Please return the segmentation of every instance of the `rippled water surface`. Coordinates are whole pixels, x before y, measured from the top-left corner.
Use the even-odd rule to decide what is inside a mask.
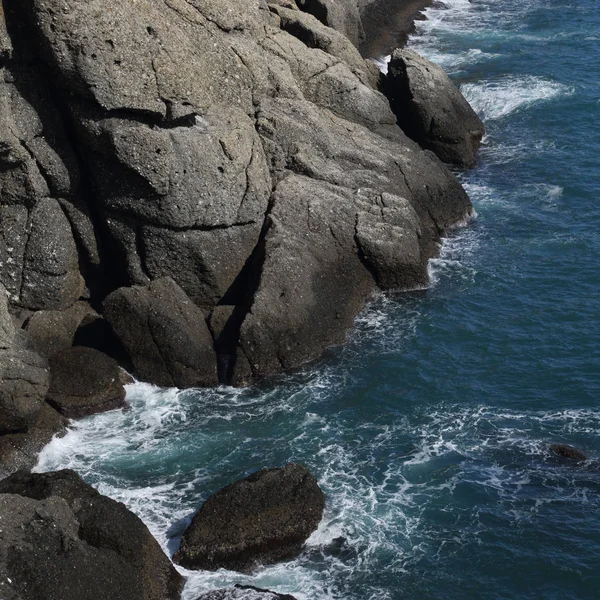
[[[189,516],[210,493],[258,468],[298,460],[314,471],[327,495],[327,515],[298,560],[262,569],[251,577],[228,572],[191,573],[183,598],[193,600],[201,591],[240,582],[292,593],[302,600],[338,599],[359,600],[591,599],[600,597],[600,204],[600,48],[600,13],[596,0],[449,0],[429,10],[410,45],[448,70],[488,126],[479,168],[461,176],[480,216],[469,228],[454,232],[431,267],[432,287],[425,291],[378,299],[361,315],[347,345],[302,372],[250,390],[166,391],[139,384],[129,387],[130,411],[107,413],[75,424],[67,437],[53,442],[41,457],[39,470],[73,467],[103,492],[122,501],[142,517],[168,552],[173,552]],[[546,444],[559,441],[576,445],[590,454],[591,461],[576,466],[549,456]],[[346,545],[330,543],[343,536]]]

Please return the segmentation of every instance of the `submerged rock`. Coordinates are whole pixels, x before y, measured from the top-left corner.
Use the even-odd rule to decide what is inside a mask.
[[[183,580],[141,520],[120,503],[101,495],[85,483],[72,470],[30,475],[18,473],[0,482],[0,578],[2,582],[1,596],[13,600],[179,600]]]
[[[265,589],[237,584],[232,588],[228,588],[212,591],[201,595],[195,600],[297,600],[294,596],[287,594],[281,594]]]
[[[47,400],[59,413],[68,418],[79,418],[100,412],[124,407],[126,394],[124,384],[132,382],[131,378],[121,369],[115,360],[94,349],[83,347],[73,347],[53,355],[49,362],[51,377]]]
[[[588,458],[586,454],[582,451],[572,446],[565,444],[551,444],[550,449],[553,453],[561,457],[577,461],[584,461]]]
[[[412,50],[396,49],[392,55],[385,81],[385,89],[400,126],[406,134],[425,148],[432,150],[442,161],[462,167],[471,167],[476,164],[478,151],[485,129],[480,119],[441,67],[425,59]]]
[[[291,463],[282,468],[261,470],[240,481],[229,485],[211,496],[200,509],[183,535],[180,548],[174,556],[174,561],[189,569],[215,570],[221,568],[248,572],[260,564],[268,564],[292,558],[299,553],[304,543],[319,524],[324,510],[325,499],[314,476],[303,466]]]

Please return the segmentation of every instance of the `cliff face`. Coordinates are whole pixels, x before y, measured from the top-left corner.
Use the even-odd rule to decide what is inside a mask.
[[[373,289],[405,289],[426,283],[426,261],[435,254],[441,233],[471,212],[469,200],[453,175],[433,154],[423,151],[398,128],[387,99],[376,89],[379,75],[344,35],[323,23],[338,27],[358,43],[362,37],[357,3],[322,0],[295,5],[292,1],[160,0],[3,0],[0,39],[2,78],[0,82],[0,281],[7,289],[12,314],[68,310],[82,297],[107,316],[136,369],[147,379],[166,385],[215,385],[218,381],[238,384],[296,366],[319,355],[329,345],[340,342]]]

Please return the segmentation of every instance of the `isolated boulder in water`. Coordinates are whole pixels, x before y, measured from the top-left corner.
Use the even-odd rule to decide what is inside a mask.
[[[105,316],[130,356],[137,375],[143,380],[163,386],[187,388],[216,385],[218,383],[216,357],[213,346],[213,339],[210,333],[203,313],[171,278],[161,278],[147,285],[116,289],[104,302]]]
[[[31,474],[18,473],[0,482],[0,514],[2,525],[0,533],[0,575],[3,583],[2,596],[17,600],[172,600],[179,599],[183,580],[141,520],[120,503],[101,495],[83,481],[72,471],[60,471],[55,473]]]
[[[213,570],[221,568],[247,572],[260,564],[268,564],[291,558],[298,554],[306,540],[317,527],[322,517],[325,500],[314,476],[303,466],[291,463],[282,468],[261,470],[240,481],[229,485],[213,495],[205,502],[183,535],[179,551],[174,555],[174,561],[187,568]]]
[[[51,377],[47,400],[61,414],[69,418],[77,418],[125,406],[125,391],[124,384],[132,381],[128,375],[122,371],[115,360],[94,349],[83,347],[73,347],[53,355],[49,362]]]
[[[425,59],[413,51],[404,49],[396,49],[392,55],[385,84],[385,89],[399,124],[406,134],[425,148],[432,150],[442,161],[462,167],[473,167],[477,161],[477,154],[485,129],[480,119],[441,67]]]
[[[550,449],[553,453],[559,456],[573,460],[579,461],[583,461],[587,460],[586,454],[580,450],[572,446],[565,444],[551,444]]]
[[[281,594],[264,589],[251,586],[237,584],[232,588],[227,588],[212,591],[201,595],[195,600],[296,600],[294,596],[287,594]]]

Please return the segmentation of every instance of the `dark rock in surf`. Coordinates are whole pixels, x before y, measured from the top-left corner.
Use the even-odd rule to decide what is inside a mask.
[[[179,600],[183,580],[142,521],[122,504],[102,495],[85,483],[72,471],[60,471],[55,473],[31,474],[18,473],[0,482],[0,514],[2,525],[0,533],[0,576],[3,582],[2,597],[14,600]]]
[[[68,418],[79,418],[100,412],[124,407],[126,394],[124,385],[133,381],[119,366],[115,360],[96,350],[84,347],[73,347],[53,355],[49,362],[51,377],[47,400],[59,413]]]
[[[35,420],[27,425],[27,430],[0,435],[0,480],[20,470],[29,471],[36,465],[39,453],[52,439],[56,434],[60,435],[65,433],[66,420],[48,404],[43,402]]]
[[[217,384],[217,367],[212,338],[203,313],[170,277],[153,281],[147,286],[137,286],[116,290],[105,300],[104,307],[105,316],[130,356],[137,376],[146,381],[164,386],[189,387],[212,386]]]
[[[425,148],[432,150],[442,161],[461,167],[471,167],[476,164],[478,151],[485,129],[480,119],[441,67],[430,62],[411,50],[397,49],[392,55],[384,87],[400,126],[406,134]]]
[[[229,485],[207,499],[183,535],[180,548],[173,559],[186,568],[213,570],[221,568],[247,572],[261,564],[268,564],[292,558],[298,554],[306,540],[318,526],[323,514],[325,499],[314,476],[303,466],[291,463],[282,468],[261,470],[240,481]]]
[[[228,588],[212,591],[201,595],[195,600],[297,600],[294,596],[287,594],[280,594],[269,590],[251,586],[237,584],[232,588]]]
[[[565,444],[551,444],[550,449],[555,455],[572,460],[577,461],[584,461],[588,459],[587,455],[582,451],[572,446]]]

